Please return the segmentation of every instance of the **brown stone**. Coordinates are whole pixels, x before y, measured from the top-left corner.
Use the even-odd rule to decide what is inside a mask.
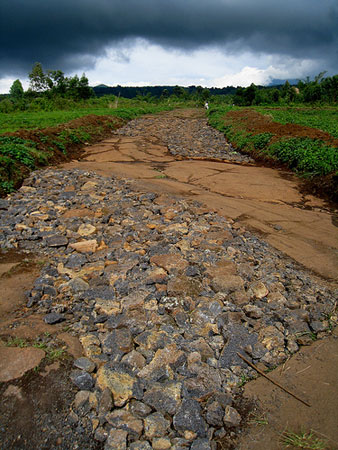
[[[94,357],[92,356],[98,355],[102,353],[100,346],[100,340],[94,335],[89,335],[91,334],[80,337],[80,341],[83,347],[85,356],[89,358]]]
[[[42,360],[45,356],[45,352],[40,349],[30,347],[26,348],[0,347],[0,382],[5,382],[19,378],[26,372],[34,368],[39,365]]]
[[[95,190],[95,189],[97,185],[97,183],[92,181],[90,181],[86,182],[81,188],[81,191],[86,191]]]
[[[242,420],[240,414],[238,413],[236,409],[228,405],[225,409],[225,414],[223,420],[225,424],[226,425],[231,427],[234,426],[238,426]]]
[[[87,217],[93,217],[95,213],[91,210],[86,208],[76,208],[67,211],[61,216],[64,218],[69,218],[80,217],[78,218]]]
[[[96,227],[90,224],[81,224],[79,228],[78,229],[77,233],[81,235],[82,236],[88,236],[96,232]]]
[[[249,291],[252,297],[257,299],[261,299],[265,297],[269,294],[269,291],[265,285],[261,282],[257,282],[252,284]]]
[[[156,268],[148,273],[148,276],[146,280],[146,283],[151,283],[153,284],[158,283],[165,283],[165,282],[167,279],[167,272],[162,268]]]
[[[126,450],[127,448],[127,438],[128,434],[126,431],[119,429],[114,429],[114,428],[110,430],[110,432],[108,438],[106,442],[105,449],[110,450]]]
[[[144,359],[143,355],[135,350],[134,350],[129,353],[123,356],[122,361],[122,362],[127,364],[131,366],[133,369],[141,369],[145,366],[146,362],[145,357]]]
[[[97,250],[98,244],[96,240],[86,240],[84,241],[80,241],[76,243],[69,244],[69,246],[78,252],[83,253],[95,252]]]
[[[183,259],[181,255],[177,254],[166,254],[162,255],[154,255],[150,260],[151,262],[164,269],[168,272],[177,271],[182,271],[188,267],[188,262],[184,259]]]
[[[124,406],[128,400],[134,397],[139,397],[140,393],[140,388],[137,379],[127,370],[122,366],[118,365],[112,366],[108,364],[107,365],[100,367],[97,374],[97,384],[103,391],[106,387],[110,390],[113,396],[115,406],[120,407]]]
[[[244,282],[242,278],[240,276],[234,275],[228,275],[226,276],[215,276],[212,281],[211,285],[215,291],[220,291],[226,293],[232,292],[236,290],[242,290],[244,286]]]
[[[154,371],[159,369],[165,366],[177,363],[180,358],[181,358],[185,353],[177,348],[176,344],[169,344],[166,348],[157,350],[154,357],[150,363],[150,364],[145,367],[140,371],[138,375],[141,379],[142,377],[146,378],[149,377]]]
[[[122,409],[116,410],[106,415],[106,420],[115,428],[122,429],[126,430],[129,434],[133,435],[133,438],[139,438],[142,433],[143,429],[143,420],[139,419],[134,416],[129,411]]]
[[[181,275],[168,281],[167,289],[168,295],[173,296],[197,296],[201,293],[202,289],[201,283],[197,280],[191,278],[184,275]]]
[[[78,338],[68,333],[64,332],[57,335],[58,339],[62,340],[67,346],[67,352],[73,356],[76,360],[77,359],[84,355],[83,354],[83,349],[81,344]]]

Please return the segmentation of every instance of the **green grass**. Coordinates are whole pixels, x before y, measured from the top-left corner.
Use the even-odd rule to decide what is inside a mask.
[[[264,416],[259,416],[255,414],[254,414],[252,415],[251,415],[249,420],[248,423],[253,425],[264,426],[262,425],[267,425],[269,424],[268,419]]]
[[[40,341],[39,338],[32,343],[27,340],[22,338],[14,337],[15,338],[10,338],[5,342],[5,346],[10,347],[26,348],[31,346],[35,348],[42,349],[46,354],[46,358],[50,360],[62,359],[65,355],[64,349],[55,346],[43,341],[44,340]],[[47,339],[51,337],[50,333],[45,333],[42,339]]]
[[[11,158],[25,165],[31,169],[35,168],[37,164],[45,164],[48,160],[49,155],[44,152],[40,151],[36,148],[36,143],[30,140],[24,139],[18,137],[10,136],[0,136],[0,157],[6,157]]]
[[[284,124],[289,123],[293,123],[318,129],[327,132],[336,138],[338,138],[338,107],[328,107],[314,108],[306,107],[302,108],[294,107],[281,108],[259,107],[254,107],[255,110],[263,114],[271,115],[274,121]]]
[[[15,337],[13,338],[9,338],[5,345],[8,347],[15,347],[24,348],[29,346],[29,344],[26,340],[22,338]]]
[[[117,117],[128,120],[138,117],[144,114],[152,113],[156,113],[173,108],[167,104],[151,104],[145,103],[135,104],[135,102],[129,106],[127,102],[123,101],[121,106],[117,108],[101,107],[94,107],[80,108],[72,110],[42,111],[32,112],[28,111],[24,112],[0,113],[0,127],[1,133],[13,132],[22,129],[43,129],[49,127],[53,127],[87,115],[92,114],[101,116],[106,115]]]
[[[310,432],[304,432],[296,433],[289,431],[284,432],[281,437],[281,441],[285,448],[297,448],[307,450],[324,450],[328,449],[327,442],[323,441],[324,440],[318,438],[315,433],[311,430]]]

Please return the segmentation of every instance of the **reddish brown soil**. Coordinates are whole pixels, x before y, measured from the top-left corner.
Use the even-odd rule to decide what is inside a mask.
[[[306,126],[295,124],[282,124],[273,121],[272,117],[269,115],[264,115],[249,109],[243,109],[245,110],[231,111],[226,114],[226,118],[229,119],[229,118],[243,127],[244,126],[246,130],[255,135],[262,133],[271,133],[276,136],[271,140],[277,140],[282,137],[294,138],[295,137],[305,137],[313,139],[318,139],[323,141],[330,145],[337,146],[338,148],[338,140],[328,133],[323,131]]]
[[[283,365],[268,375],[284,387],[290,390],[303,400],[310,404],[309,408],[262,377],[245,385],[244,396],[248,402],[256,402],[256,407],[251,411],[246,429],[236,443],[235,450],[282,450],[286,448],[293,449],[297,447],[283,446],[283,433],[292,432],[297,434],[314,432],[316,437],[326,446],[301,447],[315,449],[336,450],[338,443],[338,420],[337,416],[338,400],[337,392],[338,380],[337,370],[338,358],[338,329],[336,328],[330,337],[316,342],[309,347],[304,347],[295,355]]]

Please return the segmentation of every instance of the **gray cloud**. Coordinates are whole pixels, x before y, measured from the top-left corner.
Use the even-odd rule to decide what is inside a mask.
[[[287,55],[295,58],[321,60],[323,70],[338,73],[338,5],[336,0],[287,0],[278,3],[268,0],[162,0],[0,0],[0,77],[28,73],[34,62],[40,61],[47,70],[59,68],[65,71],[85,70],[93,66],[97,57],[104,55],[105,49],[114,44],[118,47],[120,42],[131,42],[133,38],[140,37],[168,48],[174,48],[189,51],[206,46],[215,45],[229,52],[241,52],[245,50],[276,55]],[[118,58],[127,58],[124,53],[117,51]]]

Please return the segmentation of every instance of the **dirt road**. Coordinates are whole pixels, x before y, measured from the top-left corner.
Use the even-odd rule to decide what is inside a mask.
[[[207,450],[282,449],[281,434],[286,428],[295,432],[314,429],[327,443],[325,449],[336,449],[337,373],[337,305],[336,301],[337,233],[334,211],[317,198],[301,195],[296,178],[288,173],[256,166],[249,157],[236,153],[220,133],[207,126],[203,111],[191,110],[146,117],[131,122],[99,145],[87,147],[83,158],[64,166],[35,172],[16,193],[1,202],[0,243],[0,276],[2,291],[0,298],[0,443],[6,448],[116,449],[117,438],[125,448],[159,448],[202,448]],[[236,351],[246,352],[263,371],[284,363],[270,375],[311,404],[308,408],[262,378],[246,384],[243,398],[242,385],[255,374],[236,357]],[[261,240],[257,235],[329,281],[308,272]],[[164,358],[169,358],[164,372],[158,370]],[[110,373],[117,379],[117,388],[109,382]],[[144,389],[135,389],[141,379]],[[256,230],[253,235],[243,228]],[[109,367],[114,357],[117,364]]]
[[[171,112],[134,121],[127,132],[115,135],[99,144],[87,148],[83,159],[63,165],[67,169],[78,168],[92,170],[103,175],[111,175],[136,179],[142,188],[157,192],[166,192],[200,201],[224,216],[232,219],[238,224],[259,233],[268,242],[309,269],[328,279],[336,279],[338,263],[338,241],[337,216],[323,201],[310,195],[303,195],[299,189],[299,182],[295,176],[285,171],[256,166],[245,157],[238,157],[224,144],[224,151],[219,150],[215,157],[211,150],[207,153],[202,153],[201,148],[208,147],[211,138],[210,131],[200,110],[185,110]],[[176,134],[180,137],[181,145],[177,145]],[[185,141],[182,146],[182,135]]]

